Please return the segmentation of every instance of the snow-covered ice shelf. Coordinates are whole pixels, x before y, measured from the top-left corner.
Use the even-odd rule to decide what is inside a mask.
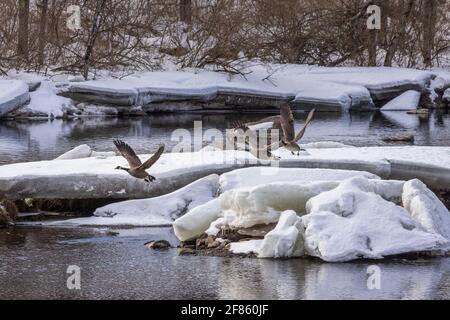
[[[19,80],[4,80],[0,79],[0,117],[24,105],[30,100],[29,89],[28,85],[24,82]]]
[[[147,111],[163,111],[179,110],[180,106],[174,106],[173,102],[197,102],[197,105],[183,106],[188,109],[217,108],[237,108],[242,107],[249,108],[270,106],[282,101],[291,101],[294,106],[305,109],[315,107],[325,110],[365,109],[374,107],[373,101],[385,101],[391,99],[408,90],[415,90],[420,93],[426,91],[434,75],[432,72],[408,69],[392,68],[330,68],[299,65],[270,65],[272,71],[269,78],[267,66],[253,65],[248,67],[249,74],[244,78],[237,76],[231,78],[227,75],[203,70],[168,72],[150,72],[132,75],[119,80],[98,80],[72,84],[65,95],[77,100],[88,101],[102,104],[106,103],[124,106],[144,106]]]
[[[134,179],[125,172],[113,169],[118,165],[126,166],[126,161],[121,157],[92,153],[90,157],[80,159],[58,160],[22,163],[0,166],[0,197],[15,199],[33,198],[82,199],[113,198],[145,198],[162,195],[182,187],[202,177],[215,173],[219,174],[248,166],[267,165],[271,163],[260,162],[246,151],[206,151],[190,153],[166,153],[149,172],[157,178],[155,183],[150,184]],[[309,155],[295,156],[282,149],[274,152],[283,159],[278,163],[273,161],[272,165],[284,168],[314,168],[365,171],[384,178],[409,180],[417,177],[429,186],[435,188],[445,188],[450,186],[450,147],[401,147],[333,148],[335,149],[307,148]],[[142,155],[145,160],[149,155]]]

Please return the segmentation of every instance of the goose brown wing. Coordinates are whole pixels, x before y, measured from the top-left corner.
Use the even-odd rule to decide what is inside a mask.
[[[120,153],[127,161],[131,169],[132,168],[136,168],[142,165],[141,161],[138,157],[135,152],[129,145],[122,141],[118,139],[114,139],[116,140],[113,140],[114,144]]]
[[[163,153],[165,149],[165,145],[161,145],[157,151],[153,156],[143,163],[141,167],[139,168],[148,169],[156,163]]]
[[[315,112],[315,109],[314,109],[309,112],[309,113],[305,123],[303,127],[300,131],[295,138],[295,142],[298,142],[303,136],[305,132],[307,127],[312,120]]]
[[[272,122],[274,123],[278,121],[279,123],[280,119],[280,116],[270,116],[272,117],[267,117],[263,119],[253,122],[246,123],[247,126],[253,126],[265,123]]]
[[[288,104],[284,104],[280,107],[281,123],[284,137],[284,141],[289,142],[293,141],[295,138],[294,118],[291,110]]]

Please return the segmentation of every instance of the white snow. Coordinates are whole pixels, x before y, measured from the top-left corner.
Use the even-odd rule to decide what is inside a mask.
[[[29,104],[26,108],[27,111],[33,113],[40,113],[45,114],[49,116],[59,117],[63,116],[65,110],[72,106],[72,100],[64,97],[62,97],[57,95],[58,91],[56,87],[54,82],[50,80],[44,80],[36,91],[29,94],[31,99]]]
[[[221,227],[246,228],[267,224],[277,223],[276,227],[265,236],[264,240],[231,244],[231,251],[235,253],[255,253],[261,258],[280,258],[314,256],[328,262],[340,262],[364,258],[377,259],[398,254],[415,252],[447,250],[450,242],[447,238],[450,228],[450,213],[430,190],[423,184],[416,180],[408,182],[373,179],[361,175],[341,181],[307,182],[289,182],[265,183],[251,188],[247,187],[229,190],[207,203],[195,208],[173,223],[176,236],[182,241],[195,238],[205,232],[211,235],[217,235]],[[402,197],[406,208],[401,207]]]
[[[61,223],[63,224],[92,225],[119,225],[148,226],[171,225],[174,220],[190,210],[199,206],[213,199],[216,195],[218,187],[219,175],[210,175],[186,186],[172,193],[158,197],[148,199],[127,201],[111,204],[96,210],[93,217],[67,220]]]
[[[167,181],[182,180],[188,184],[203,176],[219,171],[225,172],[244,167],[246,164],[261,165],[252,155],[244,151],[229,151],[182,153],[167,153],[148,171],[159,179],[155,184],[148,185],[131,177],[125,172],[114,169],[118,166],[127,166],[126,159],[117,156],[108,158],[108,153],[102,157],[93,157],[60,161],[41,161],[0,166],[0,195],[11,197],[20,194],[25,197],[61,197],[70,195],[79,199],[112,196],[124,188],[127,192],[124,196],[144,197],[152,190],[151,196],[161,195],[165,191],[164,186],[170,186]],[[450,147],[408,147],[379,147],[316,149],[308,149],[309,156],[294,156],[286,150],[280,149],[274,152],[283,159],[279,162],[272,162],[272,166],[339,168],[355,170],[369,171],[383,178],[389,177],[391,173],[391,161],[401,162],[413,166],[421,166],[421,171],[412,171],[410,176],[402,177],[402,179],[422,178],[425,183],[446,183],[449,179],[448,170],[450,166]],[[312,174],[312,179],[332,179],[325,171],[312,171],[305,176],[305,180],[310,179],[308,175]],[[263,169],[257,183],[264,183],[271,180],[271,175],[265,176]],[[227,190],[226,183],[239,184],[240,178],[230,176],[229,182],[224,182],[223,187]],[[284,172],[281,168],[280,180],[294,180],[292,177],[283,178]],[[53,184],[42,184],[43,179],[52,179]],[[318,175],[314,176],[316,172],[325,174],[323,178]],[[95,188],[95,192],[86,192],[91,187]],[[151,155],[141,155],[143,161]],[[296,180],[303,180],[300,175]]]
[[[263,240],[250,240],[246,241],[231,243],[230,246],[230,252],[231,252],[235,254],[252,254],[250,253],[257,254],[260,250],[261,246],[263,242]]]
[[[421,92],[410,90],[405,92],[399,96],[390,101],[381,108],[381,111],[405,111],[414,110],[418,108],[421,96]]]
[[[354,176],[362,175],[372,179],[379,179],[379,177],[367,172],[346,170],[324,169],[285,168],[271,167],[250,167],[236,170],[222,174],[220,178],[220,189],[221,193],[234,189],[246,187],[253,187],[258,185],[276,182],[303,182],[326,181],[341,181]]]
[[[29,97],[28,88],[27,84],[25,82],[18,80],[6,80],[0,79],[0,116],[5,114],[11,111],[20,106],[27,101]]]
[[[283,258],[300,257],[304,255],[304,227],[301,218],[294,211],[290,210],[281,213],[279,220],[275,228],[266,235],[259,249],[258,254],[258,258]]]
[[[210,201],[193,209],[184,215],[173,222],[174,233],[180,241],[184,241],[188,240],[193,239],[201,235],[209,229],[212,223],[220,218],[221,213],[220,202],[220,198],[215,199]]]
[[[425,88],[433,73],[418,70],[394,68],[330,68],[299,65],[272,65],[250,64],[247,68],[248,73],[245,79],[239,76],[231,77],[225,74],[201,70],[168,71],[164,72],[149,72],[131,75],[120,80],[102,80],[71,84],[71,91],[107,93],[112,93],[131,97],[136,105],[157,101],[163,101],[169,95],[180,99],[193,98],[208,100],[219,94],[241,94],[294,99],[294,101],[338,105],[345,110],[363,100],[370,104],[372,100],[368,90],[389,88],[405,85],[416,85]]]
[[[88,145],[84,144],[79,146],[78,146],[56,158],[55,160],[60,160],[79,159],[86,158],[90,157],[92,153],[92,150]]]
[[[100,159],[104,159],[108,157],[113,157],[117,155],[114,151],[108,152],[99,152],[95,151],[89,146],[85,144],[76,147],[61,155],[54,160],[65,160],[82,159],[91,157],[95,157]]]
[[[440,235],[449,240],[450,240],[450,213],[443,203],[438,198],[432,191],[428,189],[426,185],[419,180],[415,179],[404,184],[402,197],[403,205],[411,214],[413,218],[420,222],[426,231]]]
[[[448,244],[447,240],[438,234],[430,233],[403,208],[383,199],[380,195],[376,194],[366,178],[358,177],[343,182],[335,189],[321,194],[309,200],[307,206],[308,214],[302,218],[305,228],[305,246],[308,255],[315,256],[329,262],[348,261],[361,258],[380,259],[387,256],[411,252],[417,252],[437,249]]]
[[[450,88],[448,89],[446,89],[444,93],[443,98],[445,101],[450,102]]]

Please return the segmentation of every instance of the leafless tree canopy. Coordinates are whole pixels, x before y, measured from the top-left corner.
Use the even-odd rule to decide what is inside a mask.
[[[13,67],[44,71],[53,70],[88,73],[98,69],[130,70],[139,69],[152,70],[162,68],[165,63],[171,63],[178,67],[202,67],[209,66],[229,72],[238,72],[242,62],[253,58],[271,62],[320,64],[329,66],[342,65],[369,65],[415,67],[424,67],[448,65],[450,40],[450,0],[309,0],[129,0],[1,0],[0,8],[0,70]],[[382,30],[368,30],[366,25],[367,17],[367,6],[375,4],[382,8]],[[71,4],[81,7],[81,30],[69,30],[65,23],[69,16],[67,9]]]

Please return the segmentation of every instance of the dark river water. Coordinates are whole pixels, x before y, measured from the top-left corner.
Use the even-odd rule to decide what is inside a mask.
[[[104,229],[80,228],[59,228],[22,226],[14,229],[0,229],[0,299],[199,299],[450,299],[450,258],[408,261],[401,259],[376,262],[330,264],[312,260],[269,260],[178,256],[176,249],[163,252],[150,251],[143,246],[145,242],[154,239],[168,239],[176,246],[176,240],[170,229],[148,228],[120,230],[118,236],[107,235]],[[176,129],[183,128],[193,132],[193,121],[202,121],[203,130],[214,128],[225,130],[236,120],[255,121],[268,114],[233,114],[219,115],[184,114],[180,115],[157,115],[141,118],[88,118],[66,121],[0,121],[0,164],[51,159],[81,144],[87,144],[99,151],[113,151],[112,138],[123,138],[139,152],[152,152],[162,141],[170,147],[179,142],[171,140],[171,133]],[[409,116],[402,113],[384,113],[339,114],[335,113],[319,113],[307,131],[303,142],[335,141],[357,146],[388,145],[381,140],[386,136],[408,133],[415,134],[415,145],[450,146],[450,114],[442,112],[434,112],[428,117]],[[70,290],[66,288],[67,269],[71,264],[81,267],[81,290]],[[367,285],[367,268],[375,263],[380,268],[381,286],[380,290],[368,290]],[[302,125],[305,114],[296,114],[298,128]]]
[[[147,249],[142,245],[149,240],[165,238],[176,244],[170,229],[153,228],[120,230],[118,236],[108,236],[98,229],[69,229],[25,227],[12,230],[0,230],[0,299],[219,299],[450,299],[450,259],[413,260],[394,260],[336,264],[323,263],[315,260],[277,260],[178,256],[176,249],[160,252]],[[80,267],[81,290],[68,290],[67,285],[67,268],[72,265]],[[374,265],[380,268],[380,289],[369,290],[367,284],[368,268]]]
[[[194,121],[202,121],[203,131],[213,128],[223,131],[231,127],[233,122],[237,120],[248,121],[255,121],[270,115],[260,114],[216,114],[206,115],[198,114],[156,115],[140,118],[86,118],[68,121],[57,120],[49,121],[8,121],[0,122],[0,164],[28,161],[52,159],[80,144],[88,144],[97,151],[113,151],[112,138],[123,138],[139,152],[154,152],[162,141],[167,144],[167,151],[180,140],[171,140],[174,130],[179,129],[194,130]],[[383,137],[407,133],[415,134],[415,145],[429,145],[450,146],[450,114],[442,112],[435,112],[430,116],[420,117],[416,115],[408,115],[402,112],[378,113],[365,112],[352,114],[326,113],[318,113],[308,129],[304,138],[303,142],[326,141],[335,141],[356,146],[368,146],[389,145],[381,141]],[[296,113],[296,127],[301,128],[306,114]]]

